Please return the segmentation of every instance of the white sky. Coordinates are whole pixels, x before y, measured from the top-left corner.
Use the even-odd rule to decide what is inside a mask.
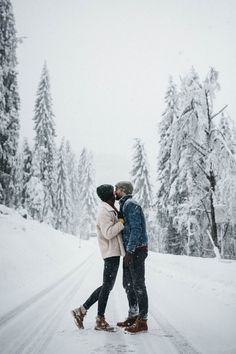
[[[164,101],[169,75],[173,76],[176,82],[194,66],[203,79],[211,65],[220,72],[221,93],[217,95],[216,110],[229,103],[228,112],[236,122],[236,109],[235,105],[236,85],[232,83],[236,76],[236,48],[235,44],[236,24],[236,1],[232,0],[69,0],[12,0],[16,21],[18,35],[27,37],[18,49],[19,71],[19,83],[21,99],[21,124],[23,136],[33,137],[32,120],[36,92],[44,60],[47,61],[51,82],[51,90],[58,138],[64,136],[70,140],[74,151],[79,154],[84,145],[94,152],[97,170],[97,183],[114,183],[129,176],[131,152],[134,137],[141,137],[145,143],[154,178],[156,163],[155,157],[158,149],[157,136],[157,124],[165,107]]]

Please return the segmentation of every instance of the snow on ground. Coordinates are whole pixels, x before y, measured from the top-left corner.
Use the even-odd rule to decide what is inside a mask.
[[[93,329],[96,315],[96,304],[89,310],[85,320],[85,330],[79,331],[74,325],[70,310],[80,305],[101,282],[103,263],[99,253],[96,239],[80,243],[77,238],[54,230],[48,226],[31,220],[26,220],[12,210],[0,205],[0,352],[5,354],[42,353],[50,354],[79,353],[83,354],[102,353],[155,353],[166,354],[177,353],[232,354],[236,352],[236,262],[158,254],[150,252],[147,262],[146,275],[149,298],[149,333],[130,336],[119,329],[115,333],[98,332]],[[127,301],[122,285],[122,267],[120,267],[117,281],[109,299],[106,314],[108,321],[112,324],[125,318],[127,310]]]
[[[55,282],[74,268],[87,258],[96,248],[95,243],[82,242],[81,245],[79,239],[67,234],[62,233],[53,229],[46,224],[24,219],[15,211],[0,205],[0,270],[0,312],[1,314],[20,304],[28,298]]]

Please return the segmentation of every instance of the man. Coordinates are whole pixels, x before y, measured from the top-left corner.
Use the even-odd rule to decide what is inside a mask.
[[[83,320],[88,310],[94,303],[98,301],[98,308],[95,327],[96,330],[108,331],[112,331],[114,330],[105,319],[105,311],[109,295],[114,285],[119,267],[120,257],[125,255],[122,239],[121,232],[124,228],[123,224],[124,220],[120,218],[118,220],[118,211],[114,205],[115,201],[114,190],[114,186],[105,184],[98,187],[96,192],[102,201],[98,214],[97,223],[97,230],[99,247],[104,261],[103,284],[93,292],[83,305],[71,311],[78,329],[84,329]]]
[[[122,181],[117,183],[115,187],[115,195],[120,204],[120,211],[124,218],[124,228],[122,233],[123,241],[126,253],[123,262],[123,286],[127,295],[129,306],[128,318],[123,322],[118,322],[116,326],[125,327],[125,331],[132,333],[136,333],[146,331],[148,330],[147,322],[148,306],[148,299],[145,282],[145,262],[148,252],[147,246],[148,242],[146,230],[145,218],[141,207],[132,197],[133,187],[131,183],[126,181]]]

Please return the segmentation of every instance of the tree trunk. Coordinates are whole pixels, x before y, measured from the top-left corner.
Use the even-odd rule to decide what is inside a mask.
[[[218,247],[217,227],[215,215],[215,210],[213,198],[213,194],[215,191],[216,181],[214,173],[212,167],[212,162],[210,165],[210,170],[207,178],[208,178],[210,185],[209,198],[210,196],[210,203],[211,223],[211,235],[213,240],[216,247]],[[208,153],[210,154],[212,150],[212,143],[211,139],[212,139],[211,135],[212,129],[212,118],[210,113],[209,100],[208,94],[205,90],[206,104],[207,109],[208,129],[207,133]]]
[[[209,192],[210,200],[210,204],[211,222],[211,233],[214,244],[218,247],[219,247],[218,242],[217,227],[215,214],[215,210],[213,198],[213,193],[215,192],[215,188],[216,184],[215,177],[213,172],[211,168],[210,173],[209,179],[210,185],[210,194]]]

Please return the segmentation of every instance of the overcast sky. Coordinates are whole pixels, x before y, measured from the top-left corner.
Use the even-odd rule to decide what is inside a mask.
[[[26,37],[18,49],[19,84],[21,100],[21,109],[20,113],[22,136],[33,137],[32,121],[35,97],[44,61],[46,59],[50,75],[54,114],[58,138],[64,136],[69,139],[75,152],[79,154],[84,145],[94,152],[97,171],[97,183],[113,183],[120,179],[129,178],[130,163],[133,139],[140,136],[145,143],[154,178],[156,163],[155,157],[158,149],[157,126],[164,108],[164,98],[170,74],[178,84],[179,77],[185,75],[193,65],[203,79],[211,65],[219,71],[221,90],[217,97],[216,110],[227,104],[229,113],[236,122],[236,86],[234,82],[236,75],[236,0],[69,0],[12,0],[18,36]]]

